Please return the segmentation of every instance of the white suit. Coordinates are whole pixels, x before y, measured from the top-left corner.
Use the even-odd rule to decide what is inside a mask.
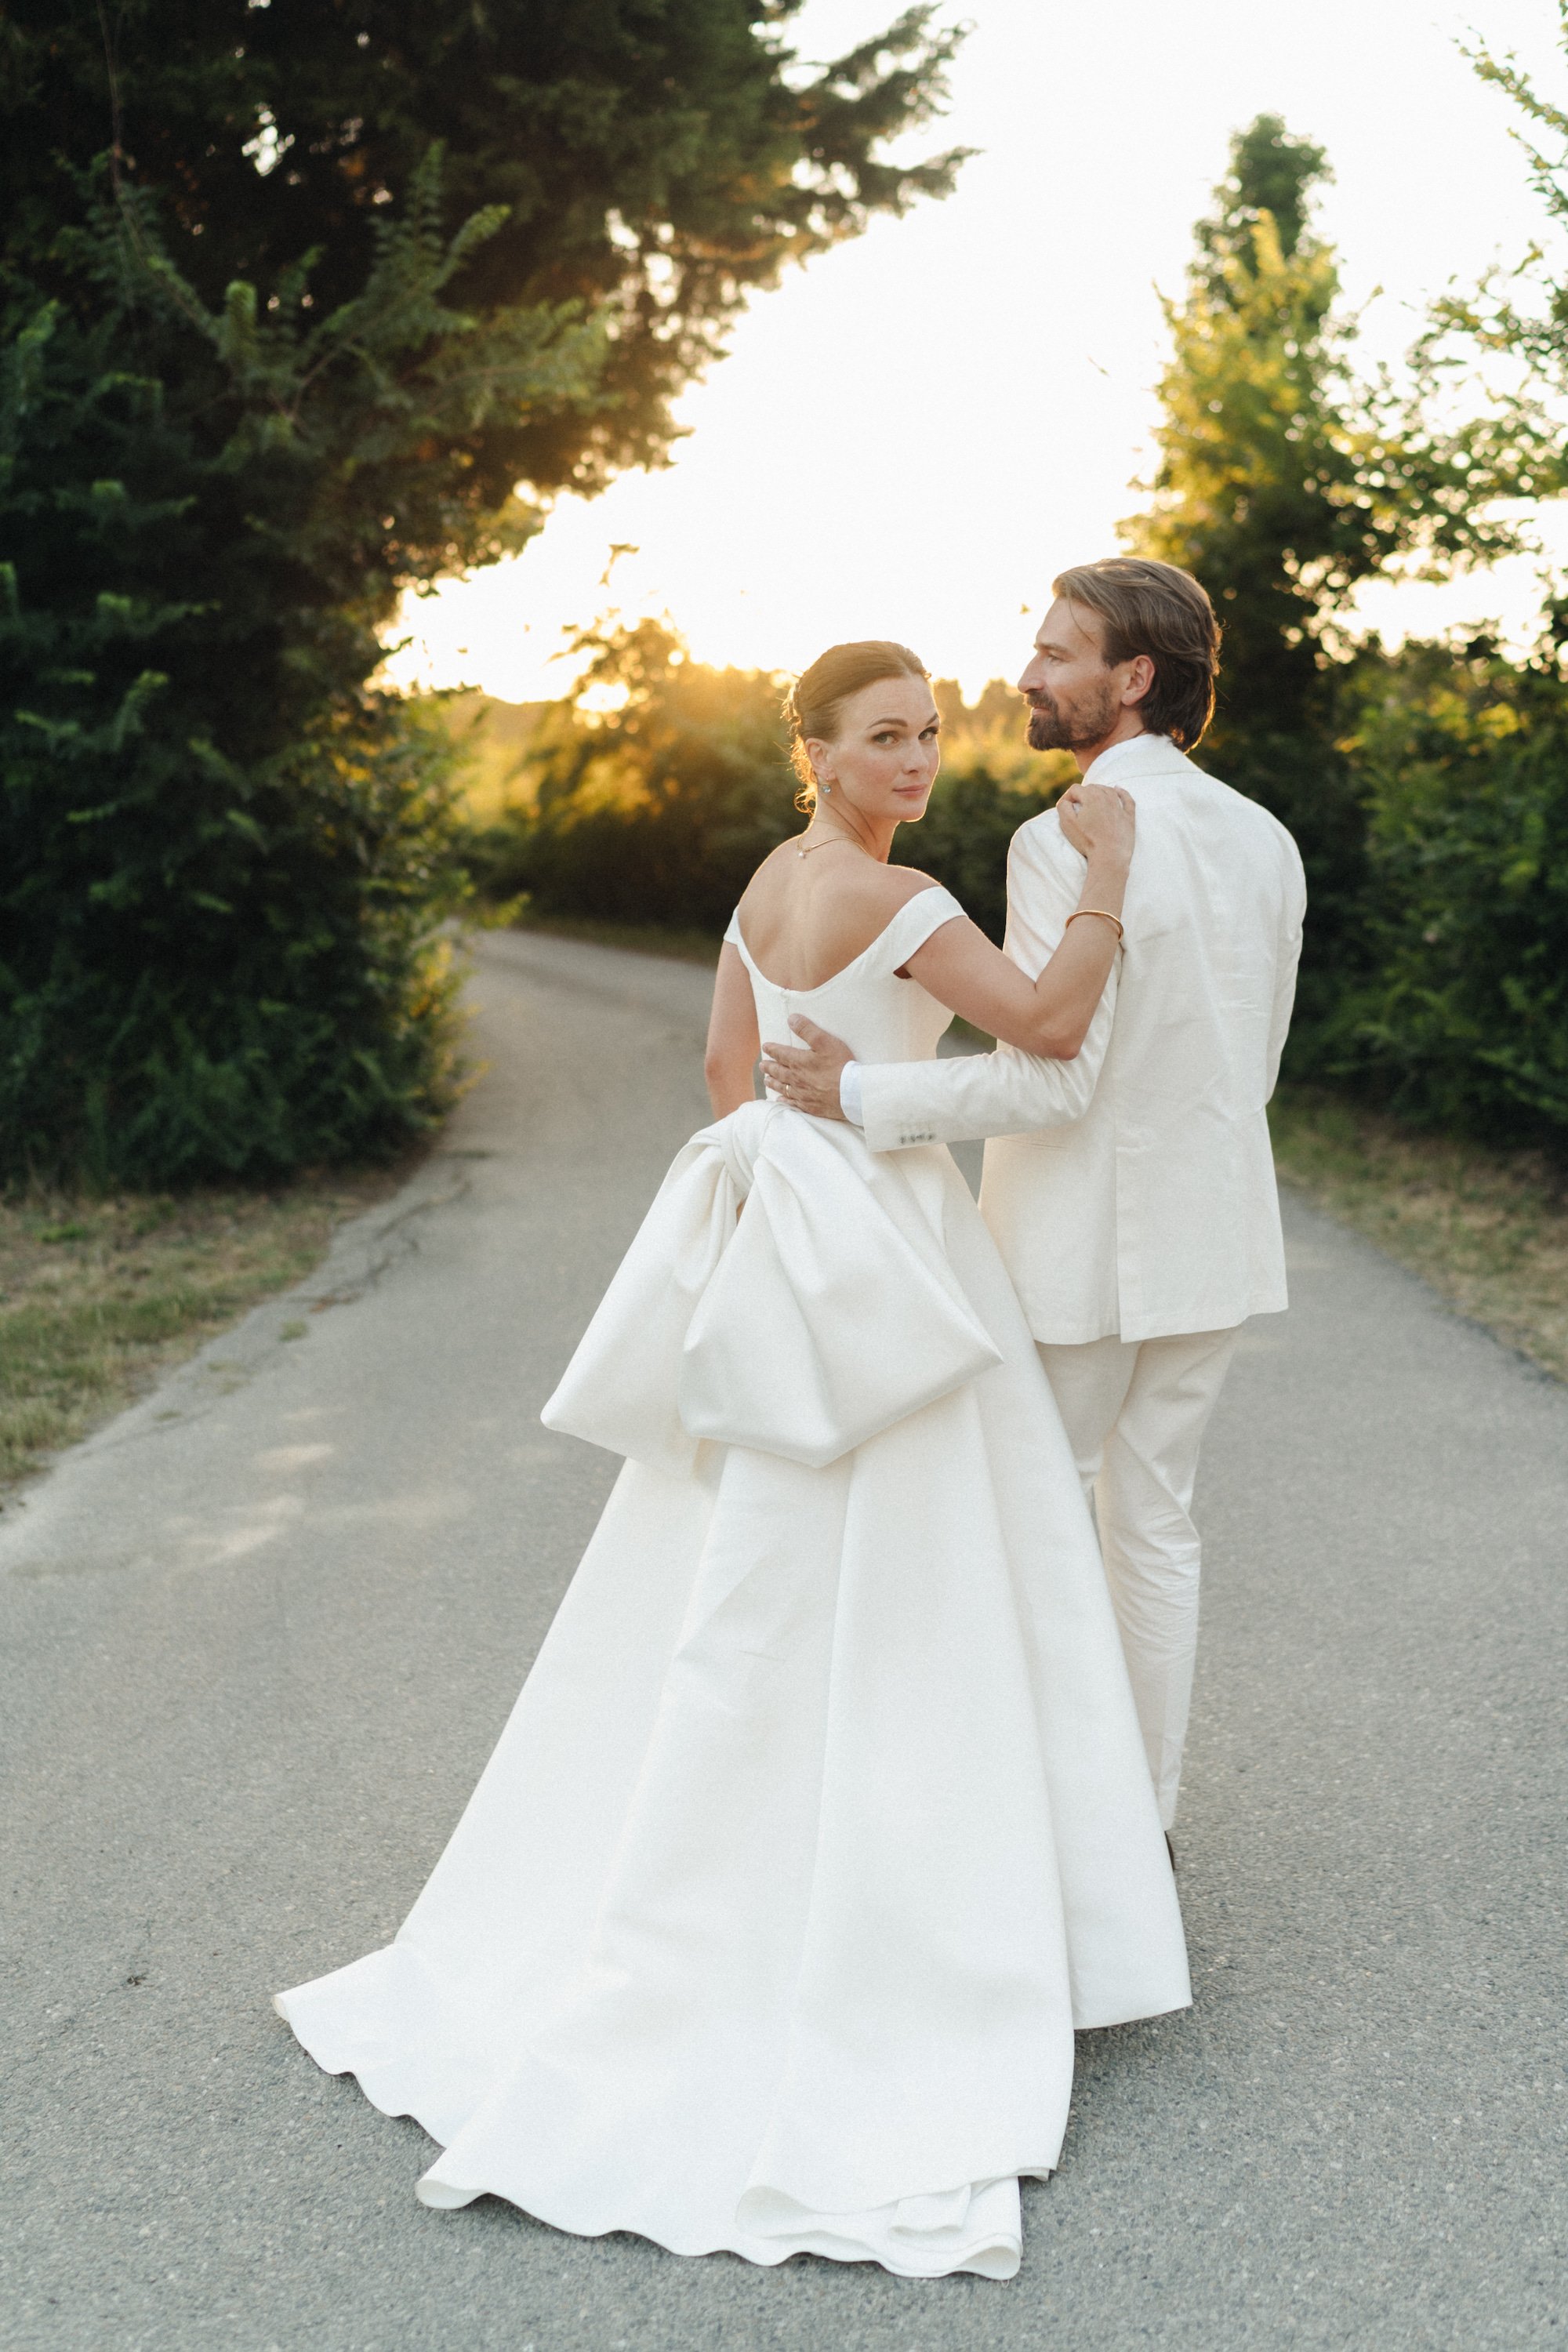
[[[1199,1549],[1189,1510],[1199,1444],[1243,1319],[1288,1304],[1278,1199],[1266,1115],[1289,1019],[1306,899],[1300,860],[1289,834],[1260,806],[1194,767],[1168,738],[1145,735],[1115,746],[1092,765],[1091,781],[1123,786],[1137,802],[1138,842],[1126,895],[1124,950],[1077,1061],[1062,1065],[1003,1046],[986,1056],[852,1067],[845,1098],[875,1150],[987,1137],[982,1204],[1037,1340],[1085,1480],[1094,1488],[1102,1543],[1164,1822],[1173,1819],[1195,1644]],[[1050,811],[1019,829],[1009,854],[1007,953],[1033,977],[1055,951],[1081,892],[1085,866]]]

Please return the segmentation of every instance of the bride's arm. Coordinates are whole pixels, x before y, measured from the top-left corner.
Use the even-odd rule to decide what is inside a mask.
[[[753,992],[744,963],[737,950],[728,942],[721,949],[704,1061],[704,1074],[715,1118],[721,1118],[754,1097],[753,1073],[761,1047]]]
[[[1070,808],[1063,810],[1063,829],[1088,860],[1079,906],[1085,919],[1069,921],[1059,944],[1034,983],[971,920],[943,924],[910,959],[906,968],[928,992],[976,1027],[1031,1055],[1068,1061],[1078,1055],[1103,993],[1120,946],[1119,924],[1133,845],[1134,813],[1131,796],[1111,788],[1087,784],[1075,789]]]

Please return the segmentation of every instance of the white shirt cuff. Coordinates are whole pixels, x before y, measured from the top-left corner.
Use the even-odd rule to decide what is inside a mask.
[[[861,1082],[858,1064],[851,1060],[845,1065],[841,1072],[839,1092],[840,1107],[846,1120],[859,1128],[864,1126]]]

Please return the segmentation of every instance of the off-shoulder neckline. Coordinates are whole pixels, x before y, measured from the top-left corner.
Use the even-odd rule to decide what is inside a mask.
[[[942,885],[932,882],[913,893],[897,908],[875,937],[860,953],[823,982],[809,989],[790,988],[774,981],[758,964],[743,938],[738,907],[731,919],[731,931],[745,962],[756,977],[781,994],[805,997],[816,995],[851,973],[879,948],[910,908],[936,894],[950,899],[956,913],[962,914],[963,909]]]

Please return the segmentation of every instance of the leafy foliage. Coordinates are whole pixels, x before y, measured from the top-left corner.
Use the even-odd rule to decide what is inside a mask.
[[[1568,1131],[1568,607],[1556,605],[1533,661],[1510,665],[1489,641],[1407,646],[1394,661],[1363,658],[1345,699],[1357,723],[1352,747],[1367,792],[1371,969],[1342,1010],[1338,1057],[1342,1069],[1374,1077],[1397,1109],[1426,1120],[1485,1133],[1538,1139]]]
[[[523,798],[512,814],[474,835],[472,867],[485,895],[503,900],[525,892],[539,914],[720,932],[758,864],[782,840],[803,827],[780,710],[784,680],[772,673],[713,668],[693,661],[665,623],[607,624],[579,642],[593,653],[574,701],[551,707],[519,762]],[[939,680],[946,764],[923,823],[900,829],[892,856],[943,881],[998,941],[1005,924],[1005,853],[1014,830],[1052,797],[1061,780],[1039,756],[1025,753],[1033,772],[1052,779],[1046,795],[1013,788],[997,696],[1012,714],[1010,737],[1021,742],[1017,697],[994,688],[968,714],[955,688]]]
[[[902,825],[895,837],[891,859],[928,872],[957,897],[968,914],[1000,946],[1006,928],[1006,861],[1012,836],[1022,824],[1048,806],[1078,771],[1068,752],[1037,753],[1027,746],[1024,707],[1016,689],[992,679],[973,706],[965,705],[955,684],[933,680],[933,692],[942,720],[942,765],[924,818],[918,825]]]
[[[893,861],[920,868],[952,892],[971,918],[1000,946],[1006,929],[1006,860],[1011,839],[1020,825],[1052,803],[1057,793],[1014,790],[979,761],[940,774],[924,818],[918,825],[900,828],[891,853]]]
[[[99,289],[96,318],[45,302],[14,338],[0,401],[0,1145],[5,1167],[163,1185],[216,1173],[264,1177],[308,1160],[385,1149],[437,1112],[448,1095],[451,1025],[435,929],[454,877],[447,845],[450,751],[421,715],[365,688],[391,572],[364,562],[363,499],[416,436],[438,436],[496,384],[572,371],[575,328],[531,349],[510,320],[481,334],[441,299],[467,241],[443,241],[433,226],[433,181],[408,220],[381,224],[377,261],[360,301],[295,339],[257,315],[242,287],[212,314],[166,259],[147,203],[100,201],[74,238],[79,266]]]
[[[741,0],[700,0],[670,11],[637,0],[510,0],[458,16],[425,0],[318,8],[300,0],[125,0],[117,7],[26,0],[7,13],[0,62],[0,1168],[153,1183],[273,1171],[387,1146],[436,1114],[449,1091],[450,1013],[436,928],[454,889],[449,734],[369,685],[401,592],[522,545],[551,494],[667,452],[671,398],[714,353],[749,288],[952,179],[955,155],[911,168],[880,163],[879,142],[933,110],[952,43],[919,7],[836,65],[803,72],[782,38],[788,6],[756,19]]]
[[[177,268],[213,311],[240,281],[285,325],[300,302],[326,317],[358,300],[375,265],[384,212],[409,211],[437,148],[446,154],[441,219],[447,236],[483,222],[463,258],[453,299],[479,325],[571,308],[605,333],[595,402],[491,402],[463,436],[464,504],[476,515],[503,508],[519,480],[539,490],[601,485],[624,466],[660,457],[673,435],[667,404],[714,355],[748,292],[889,213],[951,187],[959,153],[910,166],[880,161],[879,145],[935,111],[956,36],[932,32],[930,6],[910,7],[888,28],[823,68],[803,68],[784,37],[800,0],[758,11],[747,1],[500,0],[463,11],[429,0],[22,0],[8,9],[0,68],[0,200],[5,270],[67,299],[78,288],[58,229],[79,217],[82,184],[110,152],[123,181],[159,194]]]
[[[1192,570],[1212,593],[1225,629],[1220,708],[1204,755],[1226,779],[1268,805],[1299,838],[1313,908],[1292,1055],[1297,1068],[1312,1059],[1344,971],[1360,955],[1364,828],[1361,782],[1336,744],[1336,621],[1359,583],[1406,558],[1437,568],[1493,556],[1518,545],[1515,528],[1490,516],[1488,501],[1521,485],[1519,445],[1500,425],[1437,432],[1382,379],[1361,382],[1350,368],[1351,323],[1338,316],[1339,278],[1332,249],[1310,230],[1313,193],[1328,174],[1323,152],[1266,114],[1233,140],[1230,171],[1198,229],[1185,300],[1166,305],[1173,353],[1161,384],[1160,460],[1149,509],[1123,527],[1131,547]]]
[[[764,673],[713,668],[692,661],[668,625],[647,619],[634,624],[607,624],[579,639],[578,649],[592,651],[574,701],[553,706],[522,763],[531,804],[479,838],[476,867],[485,888],[504,897],[526,891],[541,913],[718,931],[722,929],[750,874],[779,840],[801,824],[779,712],[783,681]],[[616,707],[596,713],[591,704],[607,699]]]
[[[1502,363],[1489,391],[1504,425],[1528,455],[1519,487],[1526,493],[1560,494],[1568,484],[1568,451],[1563,429],[1561,402],[1568,388],[1568,300],[1563,240],[1568,230],[1568,110],[1547,96],[1513,57],[1498,57],[1481,42],[1469,55],[1479,75],[1510,97],[1525,120],[1514,134],[1528,161],[1531,184],[1542,200],[1548,233],[1513,272],[1492,271],[1471,295],[1453,291],[1435,304],[1429,330],[1417,352],[1429,386],[1435,389],[1457,378],[1473,380],[1479,357]],[[1568,9],[1558,0],[1563,46],[1568,52]]]
[[[1488,640],[1384,649],[1352,644],[1345,613],[1356,585],[1395,563],[1450,566],[1503,551],[1514,540],[1489,507],[1502,492],[1544,492],[1563,478],[1550,439],[1547,400],[1568,391],[1568,296],[1549,281],[1528,313],[1516,294],[1442,306],[1416,390],[1424,399],[1479,345],[1513,362],[1522,387],[1487,421],[1439,433],[1384,384],[1352,375],[1332,252],[1311,232],[1311,195],[1327,170],[1321,152],[1266,116],[1239,136],[1213,214],[1200,225],[1185,301],[1170,311],[1174,343],[1152,508],[1127,528],[1134,546],[1192,567],[1214,592],[1226,623],[1225,698],[1211,743],[1215,769],[1280,813],[1303,843],[1313,897],[1294,1064],[1375,1092],[1406,1118],[1563,1148],[1568,1112],[1568,607],[1557,608],[1533,660],[1510,665]],[[538,818],[521,821],[513,869],[550,906],[608,912],[601,879],[613,874],[623,915],[719,924],[762,850],[789,826],[782,740],[772,727],[775,680],[680,667],[671,640],[646,641],[635,677],[610,660],[600,680],[625,684],[628,707],[617,719],[570,714],[542,772]],[[1015,700],[1000,688],[972,713],[939,681],[946,732],[943,773],[925,824],[901,832],[895,855],[936,874],[999,937],[1006,839],[1060,780],[1020,761]],[[686,871],[724,843],[696,898],[662,858],[686,827]],[[1554,216],[1568,223],[1568,173],[1548,186]],[[1568,141],[1568,116],[1540,107],[1535,117]],[[728,745],[727,764],[710,756],[716,730]]]
[[[1226,627],[1223,735],[1259,723],[1286,733],[1310,727],[1321,707],[1325,634],[1357,586],[1403,556],[1425,556],[1441,570],[1461,559],[1488,560],[1518,547],[1516,530],[1489,513],[1488,500],[1520,488],[1511,442],[1479,425],[1445,434],[1425,424],[1383,378],[1361,383],[1350,370],[1351,322],[1338,318],[1339,276],[1332,250],[1309,228],[1314,190],[1328,175],[1324,152],[1266,114],[1233,140],[1230,173],[1215,192],[1215,213],[1199,224],[1185,302],[1165,305],[1174,350],[1160,387],[1163,415],[1156,436],[1161,457],[1150,509],[1125,527],[1138,551],[1185,565],[1208,584]]]

